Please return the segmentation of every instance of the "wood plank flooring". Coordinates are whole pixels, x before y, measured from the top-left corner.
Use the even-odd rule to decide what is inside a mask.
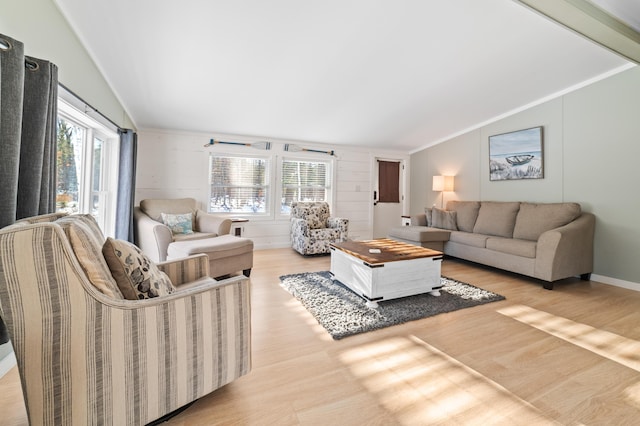
[[[168,425],[465,425],[536,425],[540,424],[589,425],[632,425],[640,421],[640,293],[598,283],[569,279],[556,283],[553,291],[544,290],[539,281],[449,258],[442,263],[442,274],[504,295],[506,300],[449,313],[335,341],[331,339],[304,308],[278,285],[280,274],[329,270],[330,257],[302,257],[290,249],[256,251],[252,276],[252,302],[253,370],[243,377],[205,397],[169,421]],[[0,380],[0,425],[27,425],[16,368]]]

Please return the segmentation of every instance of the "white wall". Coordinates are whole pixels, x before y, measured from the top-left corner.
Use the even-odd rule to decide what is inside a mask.
[[[373,157],[382,156],[404,159],[407,164],[410,157],[405,153],[348,147],[269,139],[273,147],[268,151],[242,146],[217,145],[204,147],[211,138],[228,141],[251,143],[261,139],[235,135],[193,133],[181,131],[143,130],[138,133],[138,157],[136,187],[136,205],[144,198],[170,198],[191,197],[197,200],[201,208],[205,209],[208,197],[208,160],[210,152],[241,154],[270,155],[275,159],[285,155],[284,146],[286,142],[302,147],[326,151],[335,150],[334,177],[335,175],[332,216],[349,218],[349,237],[353,239],[372,239],[372,229]],[[250,221],[245,226],[245,236],[252,239],[257,249],[289,247],[289,219],[273,216],[266,218],[246,216]],[[334,157],[323,154],[299,153],[295,156],[326,159]],[[400,225],[399,216],[396,223],[389,224],[389,227]],[[233,213],[232,217],[241,217]]]
[[[463,135],[413,154],[411,158],[411,214],[419,213],[439,200],[439,194],[431,191],[431,176],[441,174],[455,174],[455,192],[448,195],[448,199],[550,202],[578,201],[584,210],[595,214],[596,220],[594,280],[640,289],[640,224],[640,199],[638,195],[640,146],[640,67],[636,67]],[[544,178],[532,180],[489,181],[488,136],[537,126],[544,126]]]
[[[64,85],[121,127],[126,128],[134,128],[131,120],[90,56],[52,0],[3,0],[0,9],[0,32],[23,43],[25,55],[47,60],[57,65],[59,82]]]

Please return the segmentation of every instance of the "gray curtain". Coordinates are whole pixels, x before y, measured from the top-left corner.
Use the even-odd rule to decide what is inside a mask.
[[[24,47],[21,42],[0,34],[0,183],[0,228],[12,224],[15,220],[30,216],[49,213],[55,211],[57,92],[57,66],[45,60],[24,56]],[[4,343],[8,338],[4,324],[0,320],[0,343]]]
[[[137,134],[131,130],[120,130],[120,146],[119,165],[118,188],[116,212],[115,237],[122,240],[126,240],[133,243],[133,213],[135,193],[136,166],[137,152]]]

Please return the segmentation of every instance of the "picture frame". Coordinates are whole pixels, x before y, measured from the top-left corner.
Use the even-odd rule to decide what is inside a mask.
[[[490,181],[518,180],[527,179],[544,179],[543,142],[543,126],[531,128],[489,136],[489,173]]]

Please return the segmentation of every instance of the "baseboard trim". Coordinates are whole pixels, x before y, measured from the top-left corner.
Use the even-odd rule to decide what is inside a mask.
[[[0,359],[0,379],[16,365],[16,361],[15,354],[12,350],[10,353],[5,356],[1,361]]]
[[[289,242],[279,243],[260,243],[256,241],[254,241],[254,250],[265,250],[272,249],[287,248],[287,247],[291,248],[291,244]]]
[[[631,282],[610,277],[595,274],[591,274],[591,281],[595,281],[619,287],[636,291],[640,291],[640,283]]]

